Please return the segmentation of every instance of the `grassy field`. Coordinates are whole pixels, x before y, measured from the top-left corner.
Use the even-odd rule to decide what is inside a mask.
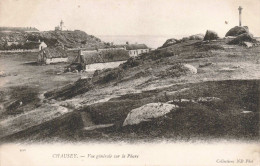
[[[37,59],[37,53],[21,53],[17,54],[0,54],[0,70],[1,74],[0,79],[0,120],[6,120],[14,118],[30,112],[37,108],[41,107],[44,103],[42,95],[47,91],[61,87],[65,85],[73,82],[83,76],[89,76],[85,73],[63,73],[64,67],[68,65],[63,63],[52,65],[39,65],[36,63]],[[41,116],[41,114],[38,115]]]
[[[19,79],[14,78],[8,83],[3,84],[2,88],[3,94],[1,100],[7,102],[7,96],[15,96],[19,98],[23,98],[21,94],[11,93],[8,89],[26,85],[32,88],[28,90],[20,89],[23,93],[34,97],[47,91],[44,95],[34,100],[23,101],[34,105],[34,111],[30,114],[16,116],[11,119],[0,122],[3,126],[1,130],[4,134],[1,136],[3,141],[100,141],[129,141],[192,140],[229,139],[253,141],[258,140],[259,136],[260,66],[260,47],[247,48],[235,45],[227,45],[227,40],[220,40],[207,43],[199,41],[188,41],[181,43],[134,58],[129,59],[126,63],[114,69],[108,69],[95,73],[91,79],[77,79],[81,76],[73,73],[65,74],[58,74],[65,65],[63,64],[44,66],[20,65],[26,63],[21,59],[4,57],[5,62],[9,60],[10,65],[18,63],[21,83],[14,81]],[[124,121],[130,111],[149,103],[158,103],[158,102],[178,105],[178,109],[158,118],[132,126],[122,126]],[[182,67],[183,63],[194,66],[197,70],[197,74],[191,73]],[[106,125],[111,127],[85,130],[86,127],[94,127],[100,125]],[[210,101],[199,101],[203,98],[219,99]],[[31,73],[29,71],[36,68],[40,69]],[[24,105],[24,112],[29,110]],[[35,114],[42,117],[35,118]]]

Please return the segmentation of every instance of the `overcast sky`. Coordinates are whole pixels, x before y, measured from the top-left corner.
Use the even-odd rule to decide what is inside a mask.
[[[67,29],[71,30],[78,29],[83,30],[89,34],[98,35],[190,35],[198,33],[204,33],[208,29],[216,31],[220,36],[224,36],[228,29],[234,26],[238,25],[238,8],[240,4],[243,8],[242,13],[242,25],[248,25],[250,32],[256,36],[260,36],[260,0],[0,0],[0,26],[30,26],[38,28],[40,30],[54,30],[54,27],[58,25],[60,20],[63,20]],[[228,24],[224,23],[228,20]]]

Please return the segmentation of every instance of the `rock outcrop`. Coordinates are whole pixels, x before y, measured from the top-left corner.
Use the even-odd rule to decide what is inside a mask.
[[[166,41],[163,45],[162,48],[170,46],[175,44],[179,42],[180,41],[174,38],[172,38],[167,40]]]
[[[189,40],[189,37],[183,37],[181,40],[181,42],[184,42]]]
[[[197,69],[193,66],[189,64],[184,64],[184,67],[188,69],[190,73],[195,74],[197,74]]]
[[[150,103],[141,107],[131,110],[131,111],[127,116],[127,117],[124,122],[123,125],[124,126],[138,124],[141,122],[145,121],[149,121],[153,118],[157,118],[162,116],[168,113],[172,110],[174,110],[179,107],[177,106],[172,104],[162,103]]]
[[[105,47],[105,44],[98,38],[92,35],[88,35],[88,34],[84,32],[79,30],[74,30],[76,31],[48,31],[28,32],[22,32],[18,33],[16,32],[12,32],[6,33],[0,32],[0,48],[4,46],[7,41],[13,41],[17,42],[21,44],[25,43],[27,40],[30,41],[44,41],[47,45],[49,47],[57,46],[59,45],[63,45],[67,48],[76,48],[80,47],[89,48],[101,48]]]
[[[190,41],[191,40],[203,40],[204,39],[204,35],[202,34],[194,34],[196,35],[192,35],[188,37]]]
[[[215,40],[219,38],[218,34],[216,32],[209,30],[208,29],[205,35],[204,40]]]
[[[245,42],[256,42],[256,39],[254,39],[252,34],[246,33],[244,33],[240,35],[235,38],[228,43],[229,44],[243,44]]]
[[[236,26],[232,28],[226,33],[225,37],[230,36],[238,36],[244,33],[249,33],[249,30],[247,26]]]
[[[221,102],[223,101],[219,98],[215,97],[199,97],[197,100],[198,103],[203,103],[216,102]]]
[[[248,48],[250,48],[254,46],[254,44],[250,42],[243,42],[243,45],[247,47]]]
[[[158,48],[163,48],[174,45],[175,44],[183,42],[190,40],[203,40],[204,36],[203,34],[194,34],[196,35],[187,36],[189,37],[184,37],[181,39],[180,40],[173,38],[166,40],[166,42],[160,47]]]

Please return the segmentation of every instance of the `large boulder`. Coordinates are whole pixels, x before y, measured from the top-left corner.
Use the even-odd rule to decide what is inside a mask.
[[[157,118],[162,116],[168,113],[172,110],[174,110],[179,107],[173,104],[161,103],[150,103],[148,104],[147,104],[138,108],[131,110],[124,122],[123,125],[123,126],[130,125],[138,124],[141,122],[145,121],[149,121],[153,118]]]
[[[230,36],[238,36],[244,33],[249,33],[249,30],[247,26],[236,26],[232,28],[226,33],[225,37]]]
[[[181,42],[189,41],[190,40],[189,37],[183,37],[181,40]]]
[[[167,41],[163,44],[162,48],[170,46],[175,44],[178,43],[178,40],[174,38],[173,38],[166,40]]]
[[[250,42],[243,42],[243,45],[247,47],[248,48],[250,48],[254,46],[254,44]]]
[[[229,44],[243,44],[245,42],[256,42],[256,39],[254,39],[252,34],[246,33],[244,33],[240,35],[235,38],[228,43]]]
[[[195,74],[197,74],[197,68],[196,68],[193,66],[189,64],[184,64],[184,67],[188,69],[190,73]]]
[[[204,35],[202,34],[194,34],[196,35],[192,35],[187,37],[183,37],[180,41],[181,42],[189,41],[190,40],[203,40],[204,39]]]
[[[217,33],[213,31],[209,30],[208,29],[205,35],[204,40],[215,40],[219,38]]]
[[[4,71],[0,71],[0,77],[5,77],[6,75]]]

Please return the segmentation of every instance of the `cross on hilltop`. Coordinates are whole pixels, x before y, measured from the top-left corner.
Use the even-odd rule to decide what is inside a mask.
[[[243,9],[240,5],[238,9],[239,11],[239,26],[242,26],[241,21],[241,17],[242,9]]]

